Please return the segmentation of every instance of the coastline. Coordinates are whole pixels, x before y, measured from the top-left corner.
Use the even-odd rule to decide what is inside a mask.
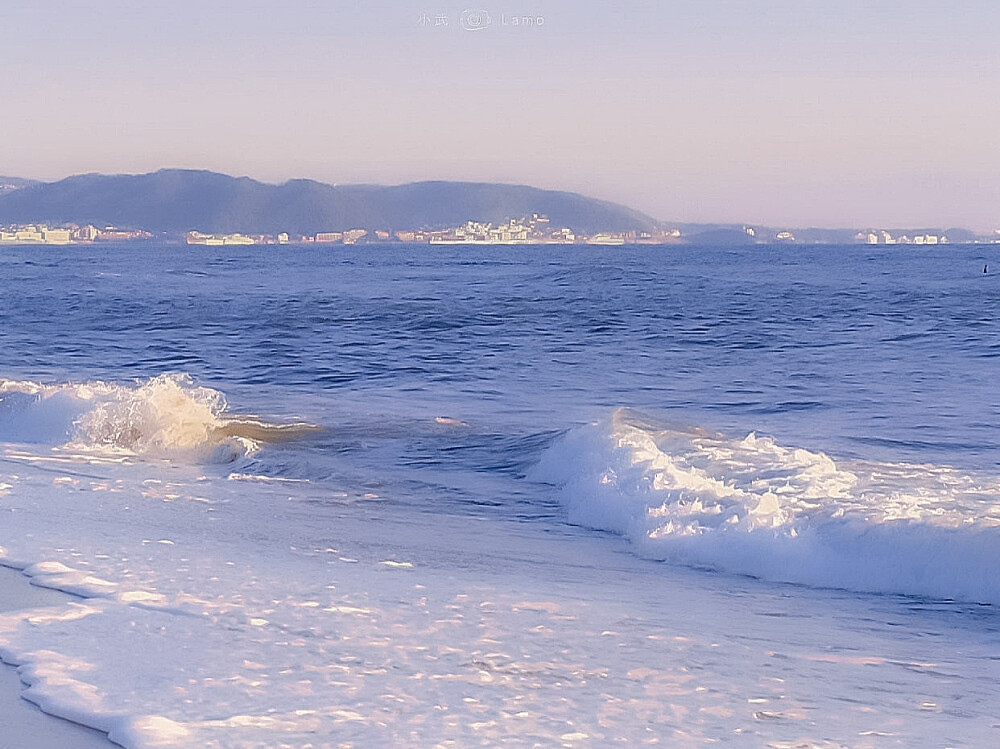
[[[4,729],[0,741],[0,749],[22,749],[29,746],[33,749],[105,749],[119,746],[109,740],[105,733],[43,712],[40,708],[22,697],[24,689],[16,666],[0,661],[0,715]],[[31,585],[29,579],[16,569],[0,565],[0,612],[7,613],[63,604],[74,597],[67,594]]]

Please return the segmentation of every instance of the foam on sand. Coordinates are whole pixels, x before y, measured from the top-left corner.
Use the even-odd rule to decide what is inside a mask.
[[[11,486],[0,500],[0,563],[22,568],[36,582],[82,595],[59,606],[0,614],[0,658],[18,665],[26,697],[48,712],[108,733],[110,740],[128,747],[356,745],[360,746],[641,745],[697,746],[739,737],[757,746],[866,746],[862,731],[883,731],[899,744],[995,745],[995,633],[964,613],[952,628],[933,612],[906,616],[897,602],[805,589],[790,597],[783,587],[655,564],[620,554],[620,545],[586,532],[552,533],[547,525],[401,510],[395,502],[358,506],[317,502],[285,482],[228,480],[228,471],[202,471],[172,460],[91,463],[83,454],[62,453],[63,464],[25,461],[25,447],[0,448],[0,481]]]
[[[572,431],[547,451],[532,476],[557,485],[572,522],[625,535],[643,556],[780,581],[869,592],[893,593],[1000,604],[1000,480],[959,471],[947,466],[834,460],[821,452],[782,446],[772,439],[751,434],[735,439],[693,428],[667,428],[649,423],[626,410],[617,410],[609,419]]]
[[[0,665],[0,713],[3,717],[3,735],[0,745],[6,746],[31,747],[35,749],[95,748],[113,746],[104,734],[85,726],[46,715],[37,706],[22,698],[24,686],[17,668],[11,665]],[[70,598],[64,594],[30,585],[28,578],[16,570],[0,566],[0,613],[64,605]]]

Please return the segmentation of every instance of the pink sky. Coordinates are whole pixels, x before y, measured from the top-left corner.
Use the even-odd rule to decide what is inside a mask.
[[[632,205],[662,219],[804,225],[961,226],[984,230],[1000,226],[1000,44],[1000,6],[990,2],[731,1],[619,2],[514,0],[473,5],[489,12],[490,25],[476,32],[462,29],[462,2],[372,2],[359,9],[337,2],[55,2],[12,0],[0,10],[1,174],[50,179],[86,171],[141,172],[168,166],[206,168],[273,181],[302,176],[327,181],[396,183],[424,179],[501,181],[572,190]],[[541,26],[515,27],[503,21],[526,15],[543,19]]]

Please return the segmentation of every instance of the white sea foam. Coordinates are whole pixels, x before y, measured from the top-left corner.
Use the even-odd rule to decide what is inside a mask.
[[[835,460],[820,452],[787,447],[753,433],[740,440],[695,429],[666,429],[647,423],[625,410],[618,410],[607,420],[572,431],[547,451],[532,476],[557,485],[572,522],[617,533],[630,539],[639,553],[649,557],[781,581],[869,592],[886,592],[1000,604],[1000,481],[995,477],[978,476],[946,466]]]
[[[67,451],[59,463],[27,461],[32,446],[0,447],[0,482],[10,485],[0,500],[0,564],[23,569],[34,583],[82,596],[44,608],[0,613],[0,659],[17,665],[26,698],[49,712],[98,729],[129,749],[150,747],[359,745],[363,746],[506,745],[703,745],[738,737],[755,745],[855,746],[864,731],[890,732],[898,745],[995,744],[995,634],[971,616],[952,628],[888,602],[806,590],[789,597],[782,588],[625,560],[604,540],[550,532],[548,525],[409,510],[401,503],[366,505],[312,501],[316,485],[257,480],[254,474],[194,470],[174,460],[74,465]],[[717,494],[737,508],[738,487],[727,493],[708,469],[685,477],[703,496]],[[606,446],[610,432],[593,429],[572,435],[578,446]],[[807,452],[797,462],[824,480],[831,465]],[[701,439],[735,449],[742,443],[697,433],[680,433],[679,446]],[[658,432],[637,422],[618,436],[639,443]],[[629,448],[602,448],[607,473],[608,455],[632,459]],[[566,446],[572,469],[588,455]],[[781,450],[755,438],[751,451]]]
[[[255,452],[261,442],[294,438],[313,428],[308,425],[272,425],[253,418],[234,416],[228,412],[225,396],[217,390],[196,385],[190,376],[182,374],[164,374],[145,381],[126,385],[99,381],[48,385],[30,381],[0,380],[0,440],[7,442],[38,443],[80,450],[119,452],[154,457],[177,457],[214,462],[228,462]]]

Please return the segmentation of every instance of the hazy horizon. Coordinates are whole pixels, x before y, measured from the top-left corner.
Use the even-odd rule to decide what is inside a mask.
[[[998,116],[1000,8],[990,3],[896,2],[759,2],[626,2],[618,4],[534,0],[497,4],[378,2],[359,8],[298,4],[179,2],[166,9],[116,1],[93,8],[81,3],[9,3],[0,12],[5,38],[0,93],[10,113],[0,148],[0,174],[51,181],[78,173],[142,173],[166,167],[206,169],[273,183],[302,177],[329,183],[396,184],[434,179],[514,183],[574,192],[627,205],[664,221],[805,226],[963,226],[982,231],[1000,226],[1000,153],[993,133]],[[537,21],[528,27],[509,23],[526,15]]]

